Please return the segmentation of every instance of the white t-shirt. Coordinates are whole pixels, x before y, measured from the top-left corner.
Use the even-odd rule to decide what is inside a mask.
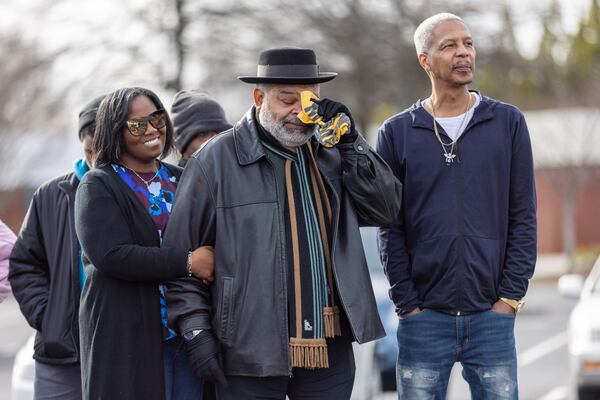
[[[472,118],[476,107],[480,104],[480,96],[475,92],[469,92],[474,94],[476,98],[475,102],[471,108],[466,112],[467,115],[465,117],[465,113],[453,117],[437,117],[436,122],[441,126],[442,126],[447,135],[454,141],[458,137],[460,136]]]

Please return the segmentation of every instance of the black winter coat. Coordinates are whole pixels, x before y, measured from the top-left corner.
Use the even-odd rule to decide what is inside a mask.
[[[84,262],[87,278],[83,290],[80,309],[81,363],[84,399],[103,400],[130,399],[159,400],[164,399],[164,382],[159,290],[158,286],[160,282],[186,275],[187,249],[177,248],[159,248],[160,241],[155,224],[134,193],[109,165],[90,171],[83,179],[77,192],[75,206],[76,229],[84,252]],[[166,164],[173,174],[179,176],[182,169]]]
[[[78,312],[80,295],[79,278],[79,248],[74,225],[74,200],[79,181],[73,172],[52,180],[39,187],[34,194],[20,233],[11,254],[9,277],[13,293],[29,325],[37,331],[34,347],[34,359],[40,362],[52,364],[75,364],[79,362]]]
[[[215,249],[215,281],[209,288],[191,277],[168,282],[167,299],[168,315],[171,323],[184,333],[194,329],[212,329],[222,345],[225,373],[231,375],[256,376],[285,376],[291,373],[288,348],[287,251],[283,214],[284,201],[278,193],[273,168],[266,157],[259,138],[253,108],[230,131],[220,134],[209,142],[187,162],[164,239],[164,245],[177,244],[192,248],[202,245],[213,245]],[[359,136],[354,143],[341,143],[329,150],[312,142],[318,167],[332,196],[333,220],[332,256],[334,276],[341,302],[355,340],[362,344],[385,335],[377,310],[358,225],[380,225],[390,223],[397,217],[400,207],[401,185],[385,162]]]

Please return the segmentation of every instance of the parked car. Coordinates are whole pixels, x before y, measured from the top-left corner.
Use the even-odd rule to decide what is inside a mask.
[[[389,285],[381,264],[377,247],[376,236],[376,228],[368,227],[361,229],[361,235],[379,313],[387,335],[374,343],[369,343],[362,345],[355,345],[354,350],[355,354],[356,370],[355,384],[352,399],[361,400],[369,400],[375,398],[383,391],[396,391],[396,385],[395,373],[398,350],[396,334],[398,323],[398,318],[395,312],[395,307],[388,294]]]
[[[580,275],[563,275],[558,282],[559,292],[566,297],[580,298],[570,315],[568,325],[568,339],[569,367],[571,378],[571,385],[572,393],[576,399],[582,400],[586,399],[595,400],[600,399],[600,256],[585,281]]]

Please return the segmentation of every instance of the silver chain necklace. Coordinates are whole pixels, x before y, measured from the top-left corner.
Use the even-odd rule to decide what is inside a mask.
[[[138,178],[144,182],[147,187],[149,187],[149,185],[158,175],[160,171],[160,169],[159,167],[153,177],[148,180],[147,180],[142,177],[134,170],[124,165],[122,165],[130,171],[134,173]]]
[[[453,163],[456,156],[454,153],[455,146],[465,126],[466,119],[470,105],[471,101],[471,96],[469,92],[469,96],[465,112],[457,133],[456,138],[452,142],[447,144],[443,142],[439,133],[437,125],[435,112],[432,97],[429,98],[429,102],[432,110],[433,120],[433,124],[435,135],[439,143],[441,144],[446,163],[449,164]],[[450,149],[446,150],[448,146]]]

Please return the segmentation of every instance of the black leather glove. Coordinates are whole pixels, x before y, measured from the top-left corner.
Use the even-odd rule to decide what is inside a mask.
[[[333,118],[339,113],[343,113],[349,117],[351,123],[350,130],[345,134],[340,137],[340,142],[343,143],[353,142],[357,139],[358,134],[355,128],[355,124],[350,111],[347,106],[342,103],[338,102],[325,98],[318,100],[313,100],[318,106],[318,114],[321,115],[324,121],[328,121]]]
[[[219,352],[219,345],[218,341],[213,335],[211,330],[204,330],[197,335],[191,340],[186,342],[186,350],[192,369],[197,376],[205,380],[212,381],[226,387],[227,382],[218,360]]]

